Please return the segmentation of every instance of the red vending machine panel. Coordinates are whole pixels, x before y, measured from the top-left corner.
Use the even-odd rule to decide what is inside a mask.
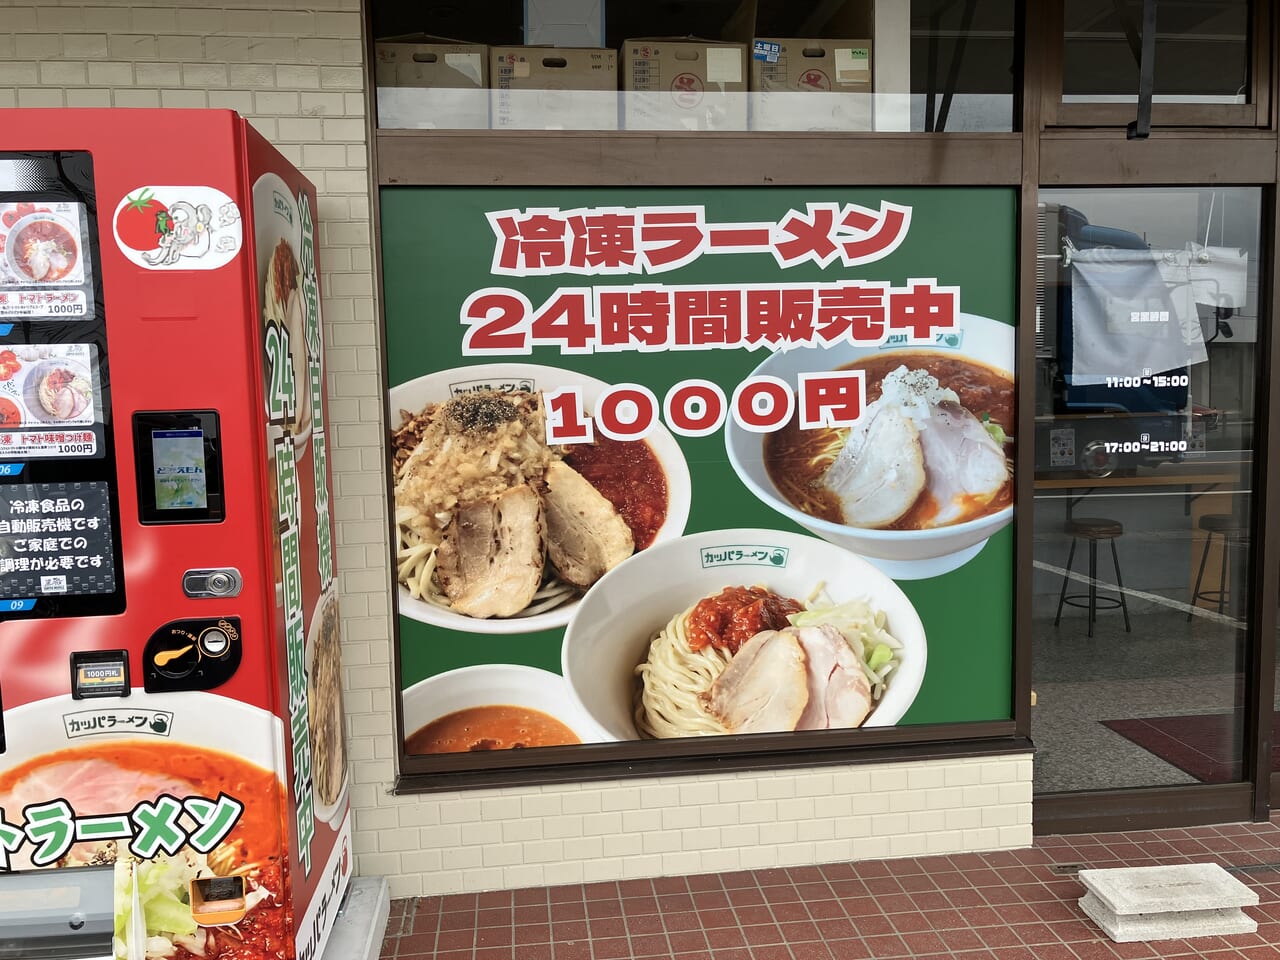
[[[320,956],[352,872],[343,722],[314,187],[242,119],[226,111],[16,110],[0,138],[0,779],[0,957],[112,957],[122,960],[290,960]]]

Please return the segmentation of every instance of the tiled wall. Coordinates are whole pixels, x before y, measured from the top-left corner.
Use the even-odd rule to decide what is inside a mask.
[[[699,777],[671,777],[526,789],[487,790],[433,795],[379,810],[381,829],[360,839],[378,844],[361,858],[361,870],[398,876],[398,892],[426,894],[682,874],[1027,846],[1031,841],[1031,760],[1026,756],[907,764],[901,763]]]
[[[104,0],[94,4],[0,0],[0,106],[212,107],[238,110],[310,176],[318,189],[334,448],[332,452],[345,635],[344,650],[358,866],[363,873],[390,875],[396,895],[1027,845],[1030,841],[1030,757],[860,766],[812,771],[673,778],[395,798],[388,794],[394,775],[390,624],[381,416],[373,286],[359,0],[242,0],[238,7],[199,2]]]

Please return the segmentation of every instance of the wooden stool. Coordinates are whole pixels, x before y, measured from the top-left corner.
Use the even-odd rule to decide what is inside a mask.
[[[1123,524],[1114,520],[1102,518],[1073,518],[1066,523],[1065,530],[1072,538],[1054,625],[1059,626],[1063,605],[1070,605],[1088,609],[1088,636],[1093,637],[1093,627],[1098,609],[1113,609],[1119,607],[1123,613],[1126,632],[1131,632],[1115,541],[1123,532]],[[1098,595],[1097,584],[1097,553],[1098,541],[1107,540],[1110,544],[1118,591],[1116,595]],[[1089,592],[1080,594],[1068,594],[1067,589],[1077,544],[1080,539],[1087,540],[1089,553],[1088,568]]]
[[[1188,611],[1187,622],[1191,621],[1196,607],[1201,599],[1217,603],[1217,613],[1223,614],[1227,597],[1226,581],[1229,562],[1229,549],[1231,545],[1248,541],[1249,530],[1230,514],[1204,516],[1200,518],[1198,526],[1207,533],[1190,602],[1192,609]],[[1215,589],[1200,589],[1209,553],[1215,534],[1222,538],[1222,553],[1220,566],[1219,587]]]

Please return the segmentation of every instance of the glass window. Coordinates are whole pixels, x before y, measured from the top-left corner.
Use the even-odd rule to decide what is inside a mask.
[[[1037,287],[1034,554],[1034,739],[1037,744],[1036,789],[1049,792],[1240,780],[1249,561],[1257,354],[1261,190],[1251,188],[1119,188],[1042,191]]]
[[[1248,0],[1182,0],[1158,3],[1153,102],[1241,104],[1249,102],[1250,56],[1250,5]],[[1143,13],[1143,0],[1066,0],[1063,84],[1063,102],[1114,103],[1136,103],[1139,78],[1139,58]]]
[[[779,0],[706,0],[696,3],[606,4],[598,0],[500,0],[469,5],[411,5],[395,0],[372,0],[378,121],[381,128],[738,131],[1006,131],[1014,129],[1015,43],[1014,0],[914,0],[908,5],[887,0],[784,3]]]
[[[1009,131],[1017,128],[1013,91],[1017,78],[1013,4],[1002,0],[913,0],[911,7],[911,130],[928,132]]]

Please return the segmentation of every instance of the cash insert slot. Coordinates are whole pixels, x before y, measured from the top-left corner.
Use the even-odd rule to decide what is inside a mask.
[[[127,650],[96,650],[72,652],[71,657],[71,693],[75,700],[109,697],[127,697],[130,693],[130,677]]]

